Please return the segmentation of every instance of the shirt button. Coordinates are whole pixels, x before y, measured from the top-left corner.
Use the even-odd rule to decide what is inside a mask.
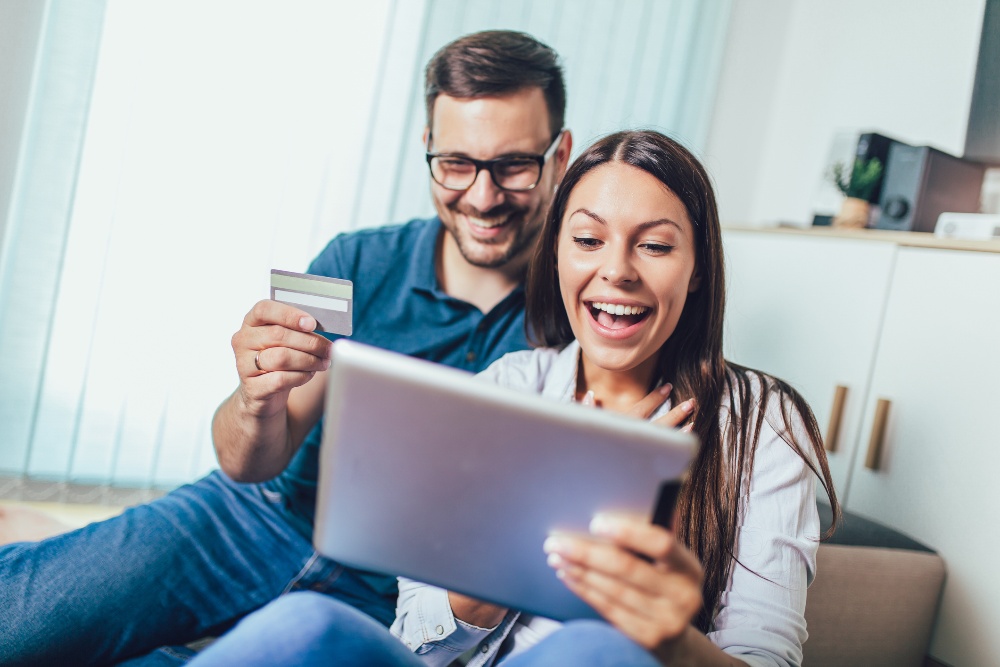
[[[437,634],[439,635],[439,636],[444,634],[444,629],[442,625],[438,625],[435,629]]]
[[[471,362],[475,361],[476,357],[476,353],[472,351],[468,351],[466,355],[466,361]]]
[[[481,646],[481,652],[485,654],[488,653],[489,649],[488,643]]]

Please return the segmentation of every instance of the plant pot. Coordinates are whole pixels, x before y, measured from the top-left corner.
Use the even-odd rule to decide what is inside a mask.
[[[865,228],[868,224],[871,206],[869,202],[863,199],[852,197],[847,197],[843,202],[839,213],[834,217],[832,222],[833,226],[843,228]]]

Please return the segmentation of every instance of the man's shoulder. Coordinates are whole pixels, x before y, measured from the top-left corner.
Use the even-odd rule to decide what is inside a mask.
[[[402,223],[397,223],[345,232],[338,235],[331,240],[330,245],[336,244],[346,247],[366,248],[387,243],[410,242],[429,233],[440,224],[436,217],[430,218],[418,218]]]
[[[413,219],[407,222],[344,232],[333,238],[314,260],[312,266],[314,272],[322,274],[327,270],[337,270],[348,273],[359,267],[376,268],[371,265],[404,265],[428,255],[433,259],[433,248],[440,222],[436,217]],[[407,260],[400,263],[401,255]]]

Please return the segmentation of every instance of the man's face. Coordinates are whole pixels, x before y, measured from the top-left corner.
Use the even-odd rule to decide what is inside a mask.
[[[567,132],[552,158],[545,163],[539,183],[533,190],[519,192],[506,191],[497,187],[487,170],[480,171],[471,187],[464,191],[449,190],[431,180],[432,196],[438,215],[456,243],[461,255],[472,265],[487,268],[499,268],[526,255],[533,245],[557,183],[564,172],[570,149],[570,140]],[[544,153],[551,143],[548,109],[541,88],[531,87],[505,96],[462,99],[439,94],[434,103],[430,151],[486,160],[507,156]]]

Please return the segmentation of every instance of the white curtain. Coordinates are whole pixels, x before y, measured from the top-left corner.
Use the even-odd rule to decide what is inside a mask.
[[[215,466],[209,430],[212,413],[237,382],[229,340],[250,305],[268,294],[268,269],[302,270],[333,234],[431,213],[420,135],[423,124],[422,66],[436,49],[459,34],[491,27],[523,29],[553,46],[564,57],[569,95],[567,125],[575,132],[578,149],[598,135],[624,127],[653,127],[672,133],[698,152],[706,136],[731,0],[370,0],[366,3],[305,0],[281,3],[226,0],[110,0],[88,4],[49,0],[54,9],[79,12],[90,6],[90,23],[67,22],[65,29],[91,25],[93,92],[85,60],[79,63],[73,102],[54,101],[45,86],[36,85],[32,128],[53,114],[77,119],[78,140],[67,142],[62,159],[38,165],[39,148],[23,152],[8,225],[0,289],[0,472],[59,481],[164,487],[190,480]],[[71,180],[62,199],[36,196],[53,175]],[[55,60],[63,39],[44,39],[45,60]]]

